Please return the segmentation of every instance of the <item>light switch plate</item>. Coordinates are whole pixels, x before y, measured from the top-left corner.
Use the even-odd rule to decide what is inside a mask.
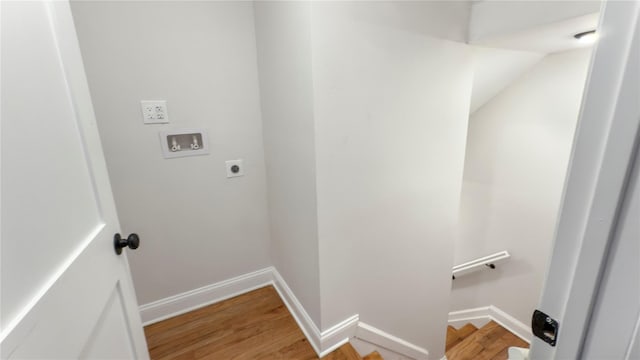
[[[141,108],[142,112],[143,120],[145,124],[164,124],[169,123],[169,119],[167,109],[166,100],[142,100],[141,103]]]
[[[230,160],[225,162],[227,178],[243,176],[244,174],[243,160],[241,159],[237,159],[239,160]]]

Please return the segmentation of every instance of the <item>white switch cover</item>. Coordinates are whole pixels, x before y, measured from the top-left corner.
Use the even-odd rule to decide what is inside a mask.
[[[166,101],[162,100],[146,101],[141,101],[141,106],[144,124],[160,124],[169,123]]]
[[[227,178],[243,176],[244,174],[244,170],[242,158],[237,160],[230,160],[225,162],[226,166],[226,168]]]

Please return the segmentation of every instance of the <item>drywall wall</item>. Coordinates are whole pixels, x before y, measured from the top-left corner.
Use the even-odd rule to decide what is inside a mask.
[[[382,0],[380,1],[327,1],[327,5],[332,7],[334,14],[348,18],[357,23],[362,22],[372,24],[379,27],[392,29],[460,42],[466,42],[471,12],[471,4],[467,1],[406,1]],[[316,13],[314,10],[314,18]]]
[[[474,113],[478,109],[498,94],[505,88],[525,73],[545,56],[546,54],[540,53],[481,47],[473,46],[474,66],[474,74],[472,88],[472,93],[470,109],[470,113]]]
[[[310,2],[255,2],[255,16],[263,123],[271,231],[271,251],[273,263],[317,326],[320,327],[320,303],[319,258],[317,223],[315,145],[311,66],[311,23]]]
[[[466,46],[433,38],[425,34],[464,41],[470,5],[462,3],[337,3],[255,2],[255,13],[271,228],[271,251],[273,262],[319,328],[325,330],[355,313],[365,314],[367,321],[393,334],[435,350],[443,349],[451,261],[450,234],[457,210],[471,81],[470,51]],[[368,251],[378,255],[383,248],[396,255],[392,265],[400,266],[396,272],[370,264]],[[433,284],[423,286],[406,307],[406,296],[395,303],[382,295],[372,300],[374,289],[384,288],[393,293],[415,293],[416,283]],[[345,230],[341,216],[356,208],[360,210],[346,217],[358,220]],[[389,218],[385,216],[389,206],[405,213],[407,217]],[[380,99],[390,95],[398,97],[389,107],[377,106]],[[443,142],[451,157],[445,162],[437,155]],[[407,180],[422,193],[417,200],[408,199],[416,189],[406,188]],[[423,184],[431,165],[441,173]],[[423,261],[425,252],[443,261],[432,263]],[[373,244],[366,244],[367,236],[382,229]],[[367,116],[376,117],[380,128],[369,127]],[[393,182],[394,172],[408,171],[401,181]],[[398,93],[393,94],[384,90],[387,85],[397,86]],[[426,294],[437,289],[442,296],[427,298]],[[405,116],[404,126],[397,126],[396,116]],[[363,154],[368,163],[362,172],[360,158]],[[391,164],[401,153],[404,157],[395,165]],[[414,170],[408,169],[416,162],[424,162]],[[345,147],[346,137],[356,140]],[[424,121],[431,114],[436,114],[432,121]],[[379,203],[382,197],[393,203]],[[404,156],[408,149],[415,151],[409,156]],[[404,136],[417,134],[408,141]],[[416,21],[432,17],[434,21]],[[367,111],[353,113],[361,107]],[[371,177],[371,184],[362,184]]]
[[[140,231],[145,249],[130,256],[140,302],[147,302],[247,272],[272,261],[321,331],[358,312],[366,323],[427,349],[435,359],[443,355],[452,259],[452,234],[458,210],[472,78],[471,51],[467,45],[442,39],[465,40],[469,3],[449,2],[401,4],[391,2],[359,3],[260,2],[251,3],[75,3],[74,10],[105,148],[124,231]],[[139,99],[168,99],[171,127],[205,127],[210,129],[211,156],[164,161],[160,156],[157,131],[167,126],[144,126],[140,120]],[[224,159],[245,158],[247,176],[231,180],[224,179]],[[179,216],[167,214],[178,205],[189,205],[191,213]],[[164,24],[160,27],[149,27],[139,20],[150,16]],[[371,260],[385,256],[384,266]],[[175,245],[178,238],[190,246]]]
[[[313,3],[312,44],[315,121],[322,308],[322,327],[326,328],[358,312],[362,321],[428,350],[431,358],[437,359],[443,356],[451,278],[453,231],[457,219],[472,78],[472,55],[469,46],[432,37],[362,16],[345,3]]]
[[[73,2],[72,7],[123,233],[138,232],[141,238],[140,249],[128,253],[139,303],[146,303],[269,266],[269,239],[259,94],[252,4],[245,2]],[[178,129],[185,127],[205,128],[209,135],[211,155],[165,160],[161,153],[158,132],[167,129]],[[143,125],[139,100],[167,99],[170,125]],[[244,158],[245,177],[226,179],[224,160]]]
[[[455,262],[460,263],[501,250],[509,250],[513,258],[494,270],[473,273],[454,280],[451,307],[452,311],[490,305],[495,305],[524,323],[529,323],[531,314],[539,299],[554,232],[565,177],[590,57],[590,49],[581,49],[547,56],[526,74],[474,113],[470,119],[461,203],[459,236],[455,248]]]

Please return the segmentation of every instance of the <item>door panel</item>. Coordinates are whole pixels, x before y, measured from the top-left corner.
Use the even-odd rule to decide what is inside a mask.
[[[41,3],[10,3],[3,3],[1,25],[12,32],[2,31],[2,54],[10,54],[2,57],[2,119],[11,119],[2,123],[2,206],[9,210],[2,214],[2,297],[0,326],[4,327],[21,310],[21,306],[36,295],[36,291],[46,284],[52,272],[59,268],[102,222],[83,149],[76,119],[69,94],[65,89],[66,85],[53,35],[47,17],[47,8]],[[34,244],[28,239],[49,239],[38,243],[38,251],[32,251]],[[29,256],[20,258],[13,255],[28,252]]]
[[[1,194],[2,206],[0,299],[2,315],[0,323],[0,359],[29,358],[66,359],[85,357],[108,358],[149,358],[125,253],[120,257],[114,252],[113,235],[120,230],[115,208],[69,4],[63,1],[4,2],[0,3],[1,29],[2,130],[1,135],[2,177]]]
[[[122,292],[118,284],[111,295],[108,303],[100,317],[92,334],[89,338],[90,339],[80,357],[84,359],[125,359],[134,358],[134,349],[131,337],[129,335],[128,322],[126,318],[124,306],[122,299]]]
[[[2,344],[0,357],[4,359],[40,358],[57,359],[79,358],[87,344],[97,340],[90,338],[96,328],[100,326],[100,318],[109,306],[110,299],[118,287],[119,280],[124,274],[118,270],[122,269],[117,256],[102,256],[107,252],[114,252],[108,241],[99,241],[104,235],[104,228],[96,238],[60,275],[52,285],[29,309],[12,330]],[[135,339],[135,333],[142,331],[140,327],[126,329],[122,333]],[[120,346],[129,346],[126,342]],[[107,271],[113,268],[117,271]]]

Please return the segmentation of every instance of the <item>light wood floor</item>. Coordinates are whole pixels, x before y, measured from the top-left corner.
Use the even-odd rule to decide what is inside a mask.
[[[268,286],[243,295],[147,326],[145,332],[150,354],[152,360],[169,359],[286,359],[319,359],[273,287]],[[330,360],[362,359],[348,343],[323,359]]]
[[[508,360],[508,348],[512,346],[526,348],[530,347],[527,343],[498,324],[493,321],[479,329],[476,329],[473,325],[469,324],[458,330],[451,328],[447,330],[447,348],[446,355],[448,360]]]

